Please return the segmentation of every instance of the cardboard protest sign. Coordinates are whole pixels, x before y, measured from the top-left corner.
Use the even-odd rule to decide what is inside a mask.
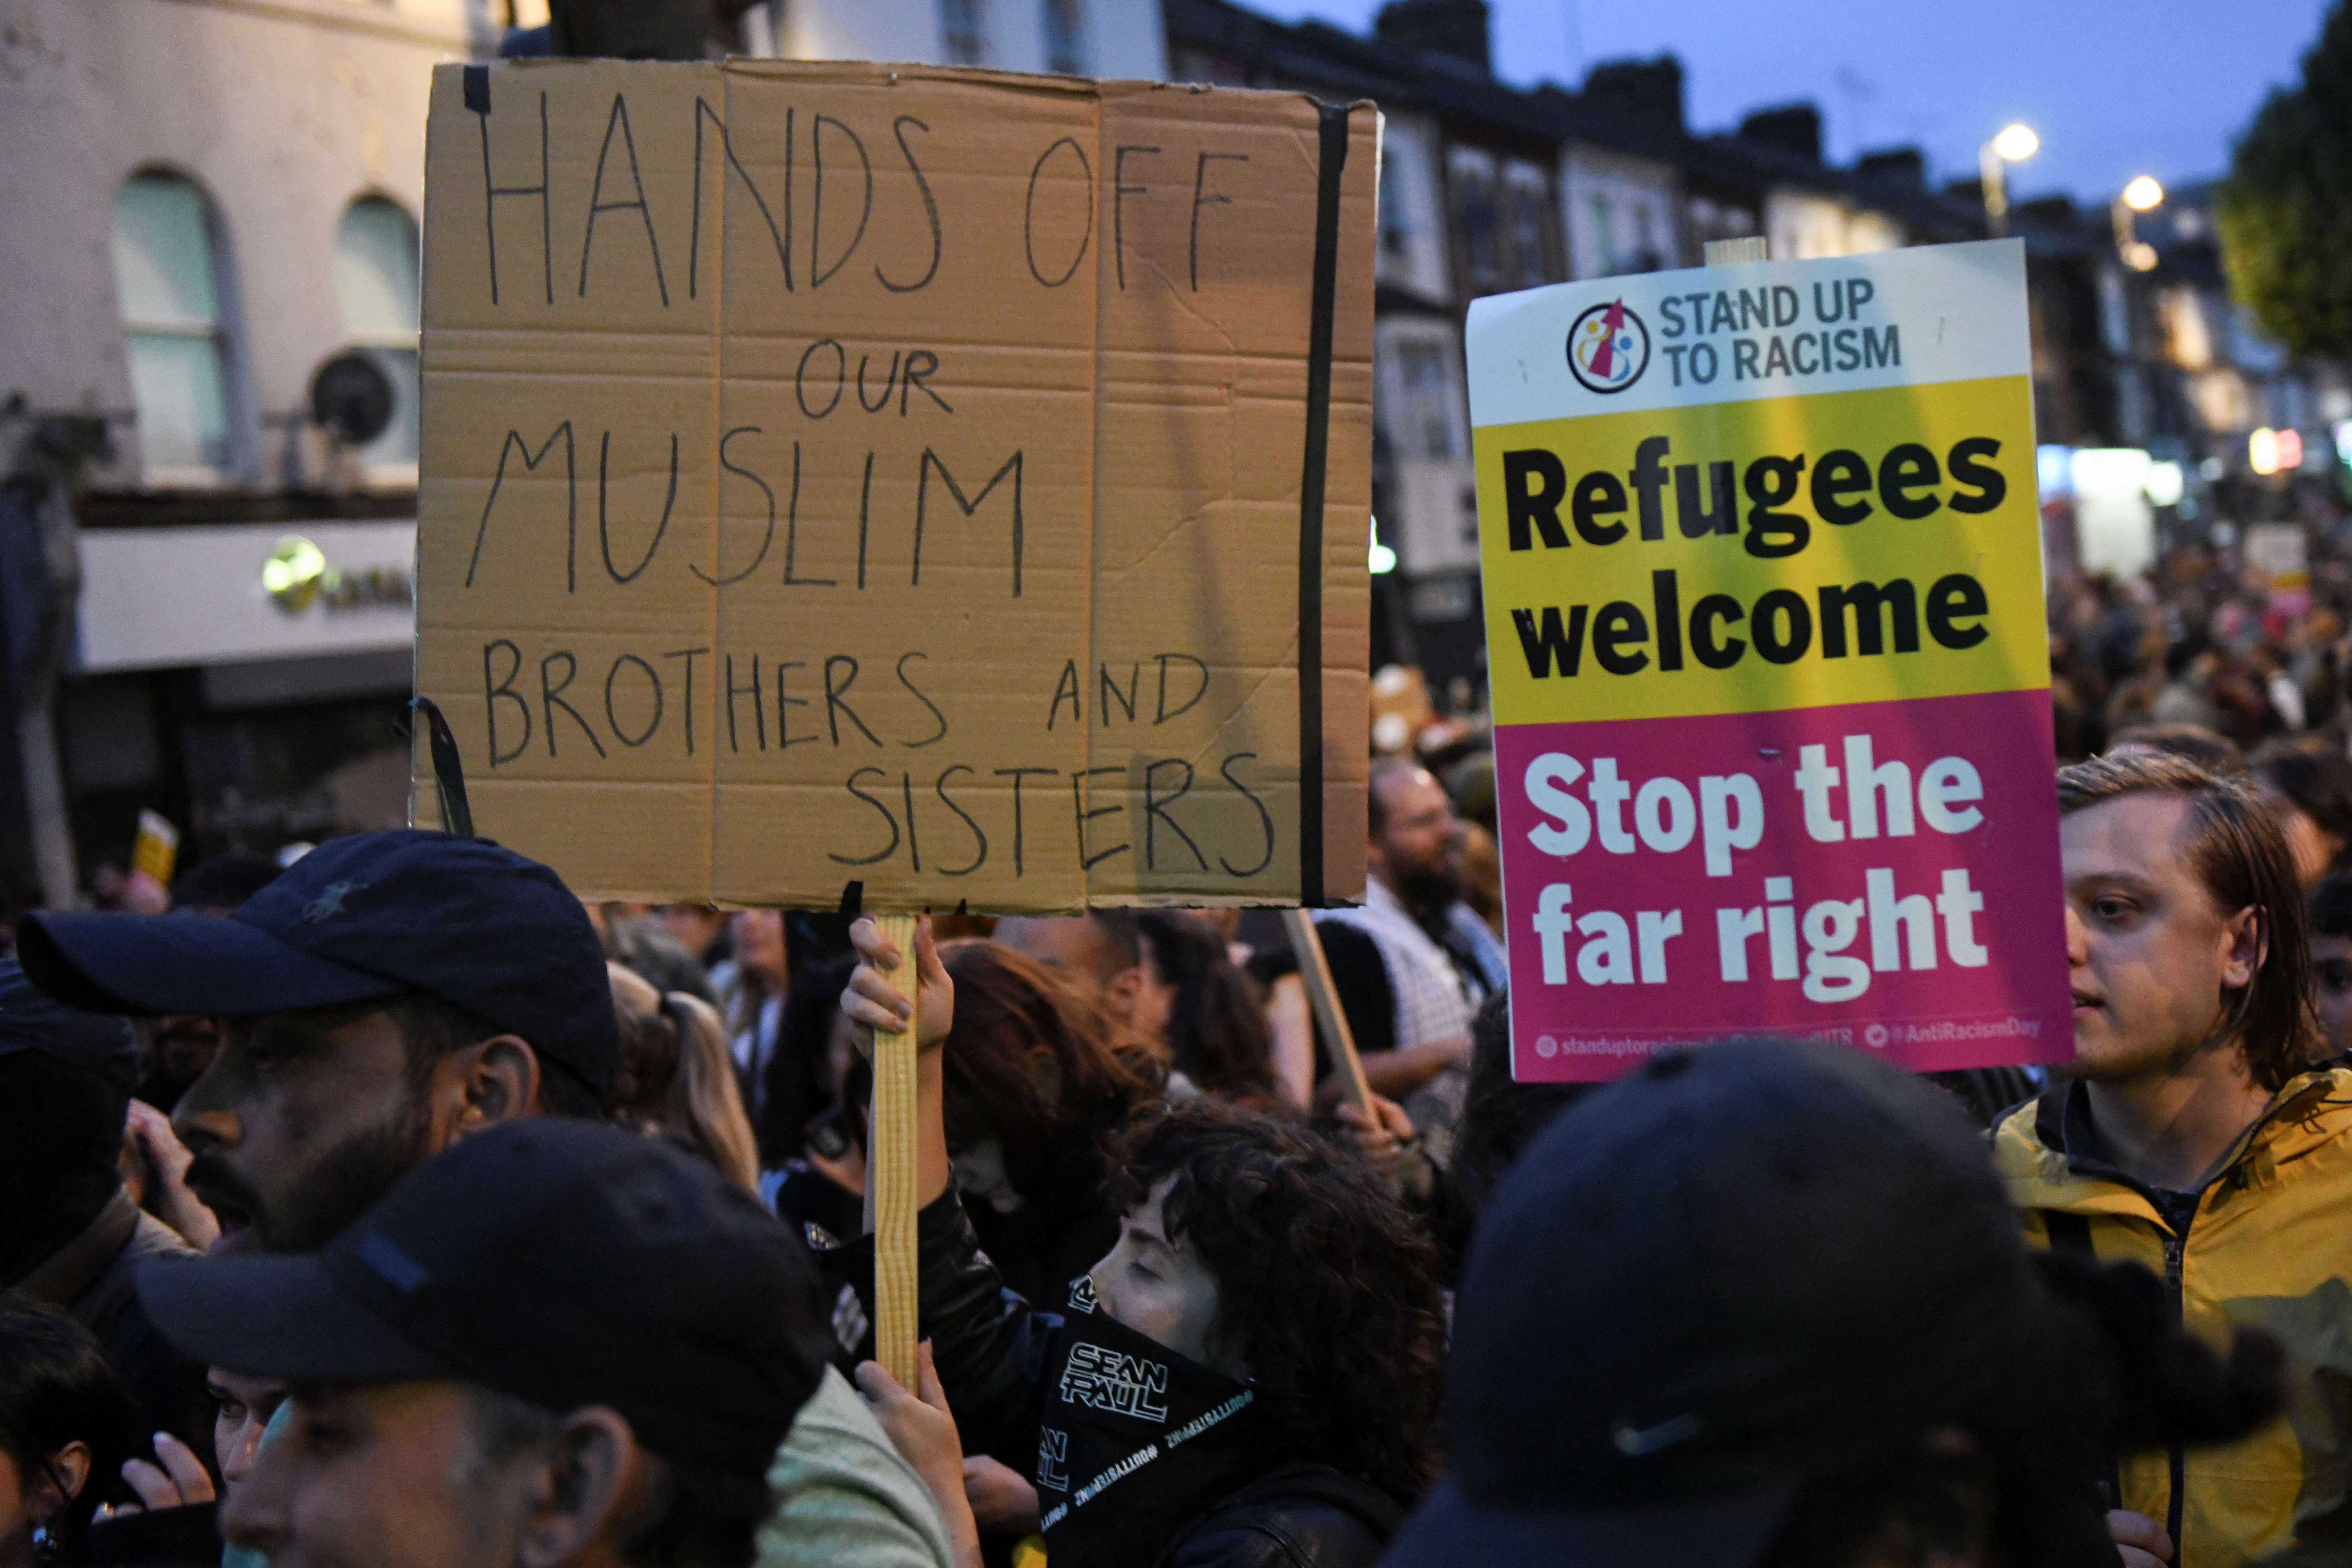
[[[876,905],[1042,911],[1097,903],[1313,903],[1354,900],[1362,887],[1372,239],[1378,117],[1289,95],[844,64],[547,61],[437,70],[428,134],[417,684],[450,718],[478,830],[551,863],[583,895],[823,906],[857,878]]]
[[[1923,1070],[2071,1056],[2021,246],[2005,241],[1796,263],[1762,263],[1589,281],[1477,301],[1468,342],[1509,949],[1515,1073],[1522,1079],[1603,1079],[1667,1044],[1759,1031],[1839,1039]]]

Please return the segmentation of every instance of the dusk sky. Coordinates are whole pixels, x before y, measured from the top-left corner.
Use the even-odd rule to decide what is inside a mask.
[[[2013,174],[2013,188],[2024,196],[2062,190],[2100,203],[2141,172],[2173,184],[2224,173],[2231,140],[2242,130],[2271,86],[2294,81],[2300,56],[2319,33],[2324,0],[1493,0],[1496,68],[1512,82],[1576,81],[1591,62],[1672,51],[1683,59],[1690,120],[1695,130],[1730,129],[1747,110],[1810,97],[1822,109],[1829,155],[1843,163],[1858,150],[1910,142],[1923,145],[1937,181],[1974,175],[1978,145],[2011,119],[2031,123],[2042,138],[2042,153]],[[1354,30],[1367,29],[1380,0],[1243,0],[1255,8],[1293,20],[1313,16]]]

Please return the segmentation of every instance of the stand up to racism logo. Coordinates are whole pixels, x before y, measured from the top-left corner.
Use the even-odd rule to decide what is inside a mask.
[[[1576,317],[1568,333],[1567,353],[1572,373],[1580,384],[1593,392],[1605,395],[1619,392],[1633,384],[1645,370],[1651,354],[1647,329],[1637,313],[1626,307],[1621,297],[1607,303],[1591,307]]]

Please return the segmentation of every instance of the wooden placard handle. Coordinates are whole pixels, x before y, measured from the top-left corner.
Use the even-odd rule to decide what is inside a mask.
[[[918,1032],[916,1016],[910,1014],[905,1031],[874,1034],[873,1090],[868,1174],[874,1195],[876,1359],[909,1392],[917,1387],[918,1300],[917,1226]],[[871,915],[881,934],[903,954],[900,969],[893,977],[911,1002],[919,1002],[914,915]]]
[[[1371,1091],[1348,1021],[1339,1003],[1319,933],[1310,914],[1303,909],[1284,909],[1282,919],[1315,1015],[1338,1062],[1344,1092],[1378,1125],[1370,1106]]]

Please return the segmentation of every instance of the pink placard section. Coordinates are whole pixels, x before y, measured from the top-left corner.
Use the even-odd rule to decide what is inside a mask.
[[[1504,726],[1496,734],[1502,860],[1514,926],[1508,932],[1514,1074],[1520,1081],[1591,1081],[1613,1078],[1669,1045],[1757,1032],[1832,1040],[1869,1050],[1916,1070],[2068,1060],[2073,1045],[2046,689],[1736,715]]]

